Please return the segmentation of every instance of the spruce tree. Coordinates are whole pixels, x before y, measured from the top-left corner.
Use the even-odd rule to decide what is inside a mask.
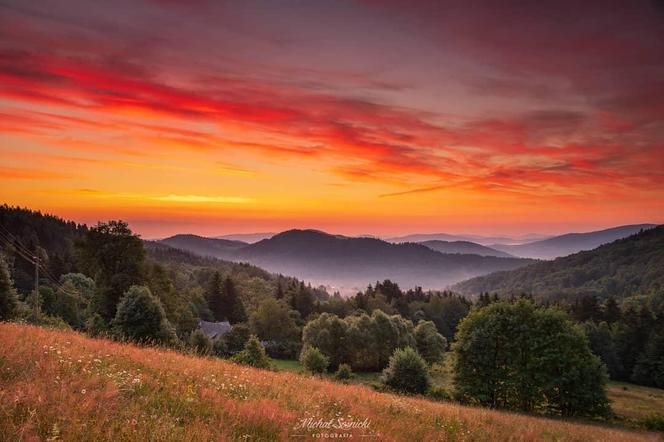
[[[17,303],[17,297],[9,272],[8,267],[2,255],[0,253],[0,320],[4,320],[11,319],[15,314]]]

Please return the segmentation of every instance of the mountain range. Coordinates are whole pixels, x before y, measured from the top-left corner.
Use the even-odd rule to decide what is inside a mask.
[[[517,245],[493,244],[489,247],[520,257],[539,259],[553,259],[559,257],[566,256],[584,250],[591,250],[596,248],[603,244],[609,243],[618,239],[637,233],[642,230],[650,229],[657,226],[654,224],[638,224],[634,225],[627,225],[615,227],[603,230],[581,233],[570,233],[542,240]]]
[[[527,293],[541,299],[553,301],[563,298],[572,298],[582,295],[612,296],[619,298],[661,290],[664,285],[664,225],[646,230],[601,246],[593,250],[580,252],[550,261],[541,261],[510,271],[498,272],[464,281],[453,286],[453,290],[468,295],[475,295],[485,292],[504,294],[514,294]]]
[[[209,256],[227,260],[246,262],[259,266],[267,270],[301,278],[316,284],[327,285],[340,290],[361,289],[378,280],[390,279],[405,287],[420,286],[431,289],[444,289],[449,285],[472,277],[500,270],[512,269],[528,264],[532,260],[509,257],[483,256],[477,254],[447,254],[438,252],[424,245],[412,243],[394,244],[375,238],[356,238],[330,234],[314,230],[290,230],[252,244],[213,238],[208,238],[192,235],[178,235],[159,241],[164,244],[204,256]]]

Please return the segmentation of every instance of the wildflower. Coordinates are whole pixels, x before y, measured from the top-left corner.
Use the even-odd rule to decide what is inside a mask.
[[[81,394],[86,394],[86,389],[82,389],[81,392]]]

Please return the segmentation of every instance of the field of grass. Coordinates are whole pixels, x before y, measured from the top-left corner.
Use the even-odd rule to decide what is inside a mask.
[[[385,394],[360,385],[345,385],[294,373],[257,370],[210,358],[196,358],[161,349],[145,348],[104,340],[95,340],[73,332],[57,331],[23,325],[1,323],[0,331],[0,440],[131,441],[307,440],[321,433],[364,435],[366,440],[453,441],[539,440],[622,441],[660,440],[656,434],[621,430],[597,425],[546,419]],[[324,422],[342,420],[347,424],[364,422],[364,428],[326,430],[301,428],[304,422],[315,423],[320,418]]]
[[[614,413],[628,424],[648,427],[664,431],[664,390],[625,383],[614,382],[609,384],[608,393]]]
[[[608,386],[608,393],[613,412],[616,416],[615,423],[619,425],[635,428],[652,427],[652,421],[664,422],[664,390],[646,387],[633,384],[617,382],[610,382]],[[452,373],[449,364],[434,365],[430,373],[433,387],[443,389],[449,393],[453,393]],[[380,372],[365,372],[363,373],[354,373],[351,383],[362,384],[369,386],[380,386]],[[277,370],[298,373],[303,373],[304,369],[298,360],[274,360]],[[327,378],[332,378],[331,373]]]

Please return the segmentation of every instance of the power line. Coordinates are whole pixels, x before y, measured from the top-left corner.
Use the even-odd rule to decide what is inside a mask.
[[[76,295],[81,295],[77,292],[75,293],[68,290],[57,279],[43,263],[41,263],[37,253],[33,254],[16,237],[3,226],[1,224],[0,227],[8,233],[4,234],[0,230],[0,239],[3,239],[6,245],[12,246],[14,252],[31,264],[36,266],[36,288],[38,285],[38,272],[39,268],[43,271],[43,275],[59,290],[65,293],[73,296]]]

